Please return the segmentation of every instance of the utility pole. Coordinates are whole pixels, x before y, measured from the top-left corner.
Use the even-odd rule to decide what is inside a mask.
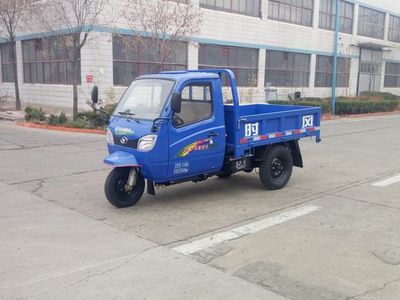
[[[336,100],[336,96],[337,76],[337,72],[338,54],[338,50],[340,19],[340,0],[336,0],[336,9],[335,28],[334,47],[333,64],[332,85],[331,107],[331,111],[333,115],[335,114]]]

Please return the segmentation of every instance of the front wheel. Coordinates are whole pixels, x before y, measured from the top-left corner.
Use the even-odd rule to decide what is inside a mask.
[[[260,179],[262,183],[267,189],[274,190],[280,189],[284,187],[290,179],[292,172],[293,165],[293,161],[291,153],[289,149],[283,146],[278,145],[268,149],[264,154],[261,162],[259,168],[259,173]]]
[[[131,169],[130,167],[125,167],[121,168],[114,168],[110,173],[107,178],[105,182],[105,194],[108,201],[114,206],[118,208],[122,208],[129,207],[135,205],[139,201],[143,194],[145,186],[145,181],[142,175],[138,171],[135,185],[129,190],[126,189],[126,187]]]

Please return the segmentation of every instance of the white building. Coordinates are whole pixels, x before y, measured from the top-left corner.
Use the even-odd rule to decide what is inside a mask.
[[[182,43],[168,67],[175,69],[194,69],[207,67],[230,68],[235,71],[239,85],[244,93],[256,101],[264,101],[264,87],[267,82],[278,88],[279,98],[286,99],[292,92],[299,91],[306,97],[326,97],[331,95],[332,64],[334,47],[335,0],[200,0],[198,4],[203,10],[203,19],[200,35],[192,37],[191,43]],[[400,2],[391,0],[341,0],[339,41],[338,82],[337,95],[356,95],[363,91],[379,91],[400,94]],[[91,39],[81,52],[81,83],[79,90],[81,107],[88,100],[91,87],[96,83],[104,94],[121,94],[133,78],[148,71],[152,65],[147,56],[138,49],[124,49],[120,39],[133,39],[126,27],[121,23],[117,29],[104,26],[96,27],[93,34],[97,38]],[[21,97],[24,104],[30,103],[60,107],[71,107],[72,89],[70,84],[68,56],[42,55],[43,47],[54,47],[39,38],[39,33],[20,34],[16,45]],[[1,56],[0,92],[13,95],[11,68],[8,62],[7,48],[3,43],[0,47]]]

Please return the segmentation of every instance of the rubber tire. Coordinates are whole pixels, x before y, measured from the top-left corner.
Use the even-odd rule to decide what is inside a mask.
[[[117,208],[123,208],[130,207],[136,204],[141,198],[143,194],[145,187],[145,181],[143,177],[139,172],[136,183],[131,194],[125,194],[122,198],[117,186],[120,179],[127,181],[131,168],[129,167],[124,167],[122,168],[115,168],[111,171],[106,180],[104,188],[106,197],[111,204]]]
[[[224,172],[222,172],[216,175],[221,179],[226,179],[232,176],[234,174],[230,173],[227,173],[223,171]]]
[[[247,173],[252,173],[254,169],[255,168],[250,168],[248,169],[244,169],[243,171]]]
[[[288,182],[291,176],[293,167],[293,159],[291,153],[289,149],[283,146],[279,145],[280,146],[275,146],[268,149],[265,152],[259,167],[259,174],[260,180],[264,187],[270,190],[275,190],[282,189]],[[275,158],[279,158],[282,162],[284,166],[284,170],[280,177],[274,179],[271,173],[271,164]]]
[[[216,175],[221,179],[226,179],[232,176],[234,174],[230,172],[228,172],[224,170],[225,171],[222,171],[218,174]]]

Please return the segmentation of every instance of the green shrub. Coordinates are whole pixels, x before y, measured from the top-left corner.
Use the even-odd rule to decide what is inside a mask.
[[[48,124],[53,125],[62,125],[66,123],[67,123],[68,120],[64,112],[61,112],[60,115],[57,115],[51,114],[47,121]]]
[[[95,111],[89,111],[85,112],[82,112],[77,115],[76,119],[75,119],[69,123],[72,127],[83,128],[87,128],[91,129],[96,128],[103,128],[107,126],[107,120],[105,116],[100,113],[96,113]]]
[[[380,112],[386,112],[393,111],[397,109],[399,105],[399,100],[379,100],[381,101],[373,100],[362,100],[358,98],[351,98],[341,97],[337,99],[335,109],[335,113],[339,115],[354,114],[358,114]],[[318,101],[301,101],[303,100],[295,101],[269,101],[270,104],[290,105],[313,106],[317,106],[321,107],[323,113],[328,113],[330,110],[329,99],[328,98]]]
[[[400,96],[395,95],[391,93],[385,92],[378,92],[368,91],[364,91],[360,93],[360,96],[365,97],[372,97],[379,98],[387,100],[400,100]]]
[[[58,116],[53,114],[50,114],[49,118],[47,119],[47,123],[50,125],[54,125],[58,124]]]
[[[29,106],[25,108],[25,120],[29,122],[42,122],[46,120],[46,118],[45,114],[42,110],[42,108],[36,109],[38,108],[30,107]]]
[[[118,103],[114,103],[110,104],[106,104],[103,109],[103,110],[111,116],[112,114],[115,110]]]
[[[308,106],[317,106],[321,107],[323,113],[326,113],[330,111],[330,109],[329,102],[323,101],[299,101],[301,102],[296,102],[295,105]]]
[[[297,100],[298,101],[313,102],[320,102],[324,101],[324,98],[314,97],[305,97],[305,98]]]
[[[94,128],[86,118],[77,118],[68,122],[71,127],[78,128],[85,128],[90,129]]]
[[[61,112],[59,116],[58,115],[58,119],[59,123],[63,124],[67,122],[68,120],[64,112]]]
[[[82,112],[78,113],[76,119],[69,121],[64,112],[62,112],[58,115],[52,114],[47,118],[41,108],[39,109],[31,107],[27,107],[25,110],[25,117],[26,121],[33,122],[43,123],[45,122],[50,125],[66,125],[77,128],[86,128],[90,129],[101,128],[105,128],[107,125],[107,119],[105,115],[94,111],[90,111]],[[115,108],[116,104],[109,104],[105,106],[105,111],[111,115]]]
[[[86,124],[84,127],[87,128],[92,128],[101,127],[104,125],[102,121],[96,113],[97,112],[91,111],[86,111],[88,112],[83,112],[79,113],[74,121],[76,121],[76,124]],[[84,128],[83,127],[79,127],[82,128]]]
[[[356,97],[351,98],[343,96],[338,96],[340,97],[336,97],[336,101],[354,101],[361,100],[365,100],[367,99],[354,98]],[[330,103],[330,98],[326,98],[326,101]]]
[[[390,100],[384,100],[380,101],[337,101],[336,104],[335,113],[340,115],[345,114],[361,114],[365,113],[384,112],[394,111],[398,107],[399,103],[398,101]]]
[[[317,101],[318,100],[307,101],[300,100],[296,101],[268,101],[268,103],[273,104],[282,105],[286,105],[313,106],[313,107],[317,106],[321,107],[323,113],[325,113],[329,112],[329,103],[321,100]]]

